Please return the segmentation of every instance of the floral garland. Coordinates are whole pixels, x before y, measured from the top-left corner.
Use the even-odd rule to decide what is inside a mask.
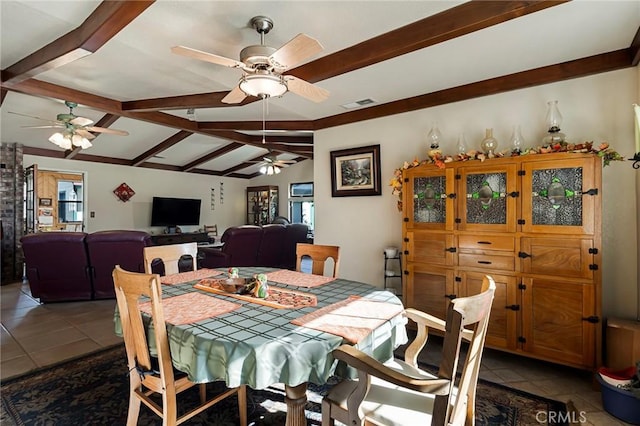
[[[504,151],[489,155],[473,150],[463,154],[449,155],[443,155],[439,149],[433,149],[429,151],[429,155],[427,159],[420,161],[417,157],[411,162],[405,161],[401,167],[395,169],[394,175],[389,184],[392,188],[392,195],[398,195],[399,199],[398,205],[398,209],[402,211],[402,171],[425,164],[433,164],[439,168],[444,168],[446,163],[457,161],[463,161],[478,160],[483,161],[489,158],[496,158],[540,154],[563,152],[582,153],[592,153],[603,159],[603,167],[609,165],[611,161],[623,161],[624,159],[620,154],[610,147],[608,143],[604,142],[596,147],[593,146],[593,141],[578,144],[566,143],[564,142],[549,146],[533,148],[528,148],[523,151]]]

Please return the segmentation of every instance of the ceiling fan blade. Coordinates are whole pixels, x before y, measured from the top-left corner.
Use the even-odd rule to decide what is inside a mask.
[[[322,51],[323,49],[322,45],[314,38],[301,33],[275,51],[269,58],[270,63],[275,67],[280,69],[285,70],[294,66],[306,59]]]
[[[85,126],[89,125],[93,123],[93,120],[83,117],[78,116],[69,121],[69,122],[74,125],[79,126]]]
[[[229,104],[236,104],[241,102],[246,98],[246,94],[238,87],[240,86],[237,86],[229,92],[221,101],[221,102]]]
[[[63,125],[59,125],[52,125],[34,126],[20,126],[23,128],[30,128],[34,129],[39,128],[43,129],[46,128],[65,128],[65,126]]]
[[[286,75],[285,78],[289,91],[315,102],[321,102],[326,100],[329,96],[330,92],[322,88],[316,86],[306,81],[290,75]]]
[[[90,140],[95,138],[95,135],[94,135],[90,132],[88,130],[82,129],[78,129],[74,132],[77,134]]]
[[[210,53],[187,47],[183,46],[175,46],[171,48],[172,52],[176,54],[196,59],[216,64],[234,68],[240,68],[244,67],[244,63],[232,59]]]
[[[91,132],[105,133],[123,136],[127,136],[130,134],[126,131],[100,127],[90,126],[86,127],[83,128]]]
[[[54,124],[63,124],[58,121],[47,119],[42,118],[38,117],[15,112],[11,112],[9,111],[8,113],[25,117],[36,119],[48,122]]]

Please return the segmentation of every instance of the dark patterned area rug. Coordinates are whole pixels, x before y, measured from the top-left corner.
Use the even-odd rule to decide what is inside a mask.
[[[126,425],[128,402],[128,382],[124,346],[119,346],[2,382],[0,393],[2,401],[0,422],[3,426],[16,425],[44,425],[59,426],[92,425]],[[543,413],[567,413],[566,404],[487,382],[481,381],[478,386],[477,425],[542,425],[549,416]],[[285,408],[283,388],[274,387],[260,391],[248,389],[248,414],[251,425],[285,425]],[[183,424],[227,426],[237,425],[237,398],[230,397]],[[324,386],[310,385],[306,410],[308,425],[321,425],[320,404],[322,397],[330,387],[331,383]],[[138,425],[160,425],[160,419],[143,405]],[[198,401],[197,387],[180,394],[178,401],[179,407],[188,407],[191,402]]]

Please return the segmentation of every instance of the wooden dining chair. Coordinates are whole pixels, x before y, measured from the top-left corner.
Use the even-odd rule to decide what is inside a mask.
[[[187,255],[191,256],[191,270],[196,270],[197,254],[198,252],[197,243],[193,242],[194,243],[188,243],[168,245],[154,246],[145,247],[143,250],[144,254],[145,273],[149,274],[152,273],[152,264],[154,260],[159,259],[164,263],[165,275],[167,275],[179,273],[179,262],[183,256]]]
[[[309,244],[305,243],[298,243],[296,246],[296,255],[297,259],[296,264],[296,271],[302,271],[302,263],[303,257],[309,257],[312,262],[312,269],[311,273],[317,275],[324,275],[325,265],[326,261],[330,258],[334,260],[332,276],[337,279],[339,268],[339,257],[340,247],[338,246]]]
[[[480,365],[496,283],[491,277],[485,275],[481,294],[456,298],[448,306],[446,322],[430,315],[410,308],[405,310],[407,317],[417,323],[417,336],[406,349],[404,361],[395,359],[383,364],[350,345],[344,345],[333,351],[333,356],[358,370],[358,381],[346,380],[333,387],[324,398],[322,404],[322,426],[333,426],[336,420],[345,424],[356,426],[367,424],[384,425],[473,425],[475,416],[475,396]],[[433,375],[419,368],[417,361],[418,354],[426,344],[430,328],[444,332],[442,359],[437,374]],[[460,379],[456,378],[462,338],[469,342]]]
[[[226,390],[210,399],[206,399],[206,384],[200,384],[200,405],[179,416],[177,414],[177,394],[197,385],[188,379],[186,374],[173,368],[163,310],[159,275],[129,272],[116,265],[113,275],[118,311],[121,322],[127,357],[130,384],[129,405],[127,426],[137,425],[141,402],[163,419],[163,425],[178,425],[227,397],[237,394],[238,400],[240,424],[246,426],[247,422],[246,403],[246,386]],[[150,298],[152,312],[151,319],[153,326],[157,357],[152,357],[149,351],[147,330],[139,306],[141,295]],[[155,394],[160,394],[162,398],[162,407],[150,397]]]

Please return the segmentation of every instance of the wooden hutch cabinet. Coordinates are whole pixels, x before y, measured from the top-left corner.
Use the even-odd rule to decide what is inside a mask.
[[[486,344],[490,347],[584,369],[595,369],[601,362],[601,160],[594,154],[554,153],[448,163],[441,169],[429,164],[408,169],[403,172],[403,252],[405,259],[404,302],[406,307],[413,307],[443,318],[448,304],[454,298],[478,293],[485,273],[491,275],[497,284]]]
[[[278,205],[279,201],[278,192],[278,186],[259,186],[255,187],[247,187],[247,219],[246,223],[250,225],[264,225],[272,222],[278,214]]]

